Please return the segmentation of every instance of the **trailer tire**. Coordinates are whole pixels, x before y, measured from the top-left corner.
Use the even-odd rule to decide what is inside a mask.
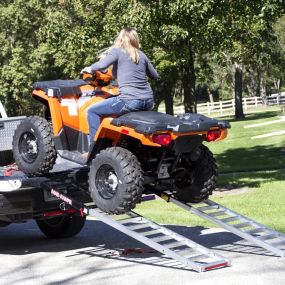
[[[42,233],[46,235],[49,238],[67,238],[72,237],[79,233],[82,229],[84,225],[86,220],[86,216],[82,217],[77,215],[69,215],[67,216],[61,216],[47,219],[43,220],[38,220],[36,221],[38,226]]]
[[[11,164],[14,160],[13,156],[13,152],[11,150],[7,150],[5,151],[0,151],[0,166],[5,166]]]
[[[11,223],[12,222],[4,221],[0,221],[0,228],[9,226]]]
[[[23,120],[19,125],[15,131],[13,139],[13,152],[15,161],[18,166],[20,170],[27,174],[34,175],[40,175],[47,174],[53,167],[55,163],[57,155],[53,139],[53,133],[50,125],[48,121],[42,117],[36,116],[32,116]]]
[[[105,212],[113,214],[122,214],[129,211],[134,208],[139,200],[140,200],[143,189],[143,173],[137,158],[129,151],[120,147],[112,147],[103,150],[98,154],[96,156],[91,163],[89,175],[89,188],[92,199],[97,206],[99,208]]]
[[[177,199],[184,202],[198,203],[208,199],[209,196],[216,187],[217,175],[217,166],[215,160],[211,151],[205,146],[201,144],[200,149],[200,156],[196,161],[192,162],[190,167],[186,167],[184,172],[177,174],[174,189],[174,194]]]

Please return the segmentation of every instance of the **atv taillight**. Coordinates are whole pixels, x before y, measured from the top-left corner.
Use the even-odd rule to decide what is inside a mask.
[[[153,142],[157,143],[158,144],[165,146],[169,145],[171,141],[171,137],[170,134],[154,134],[152,138]]]
[[[209,142],[215,141],[220,138],[220,137],[222,133],[223,132],[219,129],[215,130],[211,130],[206,133],[208,134],[203,135],[204,140],[208,141]]]

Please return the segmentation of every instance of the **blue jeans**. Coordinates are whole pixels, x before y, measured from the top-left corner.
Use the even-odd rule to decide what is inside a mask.
[[[131,112],[136,111],[147,110],[151,110],[153,106],[153,99],[129,99],[125,100],[117,97],[113,97],[105,100],[101,102],[95,104],[88,108],[88,113],[89,135],[89,142],[92,143],[95,135],[98,129],[100,124],[101,118],[105,116],[116,115],[120,115]]]

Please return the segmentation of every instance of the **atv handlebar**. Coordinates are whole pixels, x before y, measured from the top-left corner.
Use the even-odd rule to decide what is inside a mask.
[[[104,86],[109,84],[113,77],[112,75],[112,71],[108,69],[104,69],[106,70],[98,71],[94,71],[93,74],[83,70],[81,71],[82,77],[82,79],[89,82],[89,84],[96,86]]]
[[[108,71],[108,69],[103,69],[99,71],[90,72],[84,71],[84,69],[80,71],[80,74],[96,74],[96,72],[100,72],[104,74],[106,74]]]

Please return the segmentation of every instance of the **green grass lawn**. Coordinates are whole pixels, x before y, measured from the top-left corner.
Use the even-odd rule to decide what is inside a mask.
[[[221,182],[222,185],[237,185],[249,188],[247,193],[230,195],[230,193],[221,197],[212,197],[211,199],[231,209],[249,217],[276,230],[285,233],[285,171],[273,171],[266,173],[259,173],[247,175],[243,174],[238,174],[231,176],[222,177]],[[196,226],[213,227],[214,225],[204,220],[193,214],[189,213],[173,204],[164,202],[162,199],[140,204],[136,209],[136,211],[154,220],[159,223],[168,224],[174,224]]]
[[[246,119],[241,121],[236,121],[229,117],[232,127],[229,131],[229,137],[223,141],[207,144],[216,157],[220,173],[229,173],[220,175],[218,181],[218,188],[238,189],[242,187],[246,189],[246,193],[238,193],[233,195],[229,190],[223,193],[229,193],[219,197],[212,196],[213,200],[272,228],[285,233],[285,169],[285,152],[282,151],[285,146],[285,135],[260,139],[250,139],[254,136],[275,131],[285,130],[285,122],[249,129],[244,128],[245,125],[258,123],[280,119],[279,118],[280,111],[267,109],[266,112],[247,115]],[[162,199],[140,204],[136,209],[140,213],[150,218],[159,223],[168,224],[214,227],[210,223],[174,205],[165,203]],[[280,170],[266,171],[269,169],[278,169]]]
[[[219,168],[219,172],[225,172],[244,171],[266,169],[264,170],[283,168],[285,167],[285,146],[285,135],[275,136],[259,139],[251,139],[255,136],[278,131],[285,130],[285,121],[279,123],[251,128],[246,129],[245,126],[279,119],[280,111],[268,111],[261,113],[255,113],[247,115],[245,120],[235,121],[230,118],[229,120],[232,127],[229,131],[228,138],[220,142],[208,143],[207,145],[215,155]]]

